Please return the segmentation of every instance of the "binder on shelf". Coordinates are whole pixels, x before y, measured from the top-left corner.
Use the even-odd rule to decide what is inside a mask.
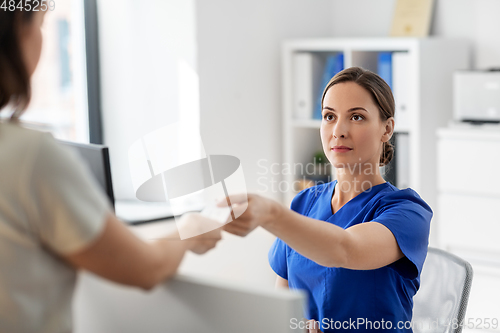
[[[325,66],[323,72],[321,84],[317,90],[317,95],[316,104],[314,110],[313,119],[322,119],[321,101],[323,92],[325,88],[328,83],[336,74],[344,69],[344,53],[339,53],[327,57]]]
[[[390,163],[380,169],[381,173],[386,181],[400,189],[404,189],[410,187],[410,177],[409,160],[410,156],[409,152],[410,146],[409,137],[409,133],[394,133],[390,141],[394,147],[394,156]]]
[[[410,150],[409,134],[405,133],[395,133],[395,151],[394,158],[395,156],[396,178],[396,186],[400,189],[404,189],[410,187],[410,165],[409,161],[410,155],[409,148]]]
[[[398,187],[397,180],[397,171],[396,154],[394,154],[393,158],[389,164],[381,168],[381,174],[383,174],[386,181],[397,187]],[[396,149],[396,135],[394,134],[390,140],[390,143],[393,144],[395,151]]]
[[[380,52],[378,55],[378,63],[377,70],[380,77],[385,80],[388,85],[392,88],[392,81],[393,77],[392,74],[392,52]]]
[[[392,88],[395,101],[395,129],[399,131],[408,131],[410,127],[410,99],[409,88],[410,78],[409,76],[410,60],[408,53],[404,52],[395,52],[392,56],[392,68],[393,86]]]
[[[320,58],[312,53],[300,52],[302,53],[295,53],[293,57],[293,73],[294,111],[294,119],[311,119],[313,115],[313,111],[315,104],[315,95],[319,85],[319,78],[321,74],[322,67]]]

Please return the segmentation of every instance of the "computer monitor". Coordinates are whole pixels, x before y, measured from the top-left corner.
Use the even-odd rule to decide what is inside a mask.
[[[109,148],[103,145],[93,144],[86,144],[64,141],[60,141],[62,144],[71,148],[77,152],[87,164],[92,174],[106,193],[114,209],[115,206],[115,201],[112,182],[109,154]]]
[[[138,200],[115,200],[111,172],[109,150],[107,146],[96,144],[86,144],[64,141],[59,141],[64,145],[69,147],[78,153],[82,159],[88,166],[92,174],[105,192],[113,206],[116,216],[125,223],[133,225],[138,224],[164,220],[173,217],[173,213],[171,208],[166,202],[142,202]]]

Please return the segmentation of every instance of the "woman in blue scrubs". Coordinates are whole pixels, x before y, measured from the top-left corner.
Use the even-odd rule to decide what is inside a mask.
[[[242,237],[260,225],[278,237],[269,251],[269,263],[277,275],[277,285],[306,291],[308,302],[305,317],[310,320],[306,325],[310,332],[356,331],[361,332],[378,331],[411,332],[413,298],[419,287],[419,278],[427,252],[430,223],[433,213],[431,209],[412,188],[399,189],[384,180],[378,168],[389,163],[393,155],[393,147],[389,142],[394,130],[394,99],[389,86],[376,74],[354,66],[338,73],[325,88],[322,99],[322,121],[320,133],[324,152],[336,171],[336,180],[304,190],[295,197],[289,211],[276,202],[257,195],[237,196],[229,198],[237,215],[245,211],[239,218],[224,226],[225,230]],[[299,327],[298,319],[289,321],[291,327]]]

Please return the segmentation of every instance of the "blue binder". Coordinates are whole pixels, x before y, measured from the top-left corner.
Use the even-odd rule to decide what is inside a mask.
[[[391,89],[392,91],[392,52],[380,52],[378,55],[378,73],[381,78],[384,79]]]
[[[327,58],[325,68],[323,74],[322,81],[318,92],[318,96],[315,109],[314,110],[313,119],[322,119],[321,111],[321,101],[323,92],[325,88],[328,83],[336,74],[344,69],[344,53],[338,53]]]

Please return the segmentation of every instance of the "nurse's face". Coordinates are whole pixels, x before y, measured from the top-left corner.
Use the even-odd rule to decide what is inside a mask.
[[[321,138],[324,151],[331,164],[336,168],[355,168],[359,171],[359,163],[365,171],[369,167],[373,170],[378,167],[384,141],[388,141],[391,136],[386,134],[386,121],[382,122],[378,108],[368,91],[354,82],[337,83],[327,91],[323,103],[321,132]],[[336,146],[345,146],[349,149],[337,149]]]

